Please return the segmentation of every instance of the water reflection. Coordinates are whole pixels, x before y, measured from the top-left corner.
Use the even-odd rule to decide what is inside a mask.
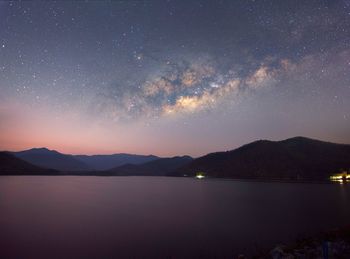
[[[199,181],[193,178],[139,177],[79,177],[73,176],[61,177],[20,176],[16,177],[0,177],[0,242],[2,246],[0,257],[29,258],[80,258],[149,257],[155,258],[174,257],[232,257],[240,253],[248,254],[277,243],[293,239],[298,236],[331,228],[347,223],[350,216],[349,185],[245,182],[206,179]]]

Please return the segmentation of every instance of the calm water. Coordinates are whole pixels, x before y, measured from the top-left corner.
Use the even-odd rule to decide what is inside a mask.
[[[218,180],[198,180],[186,178],[140,177],[83,177],[1,176],[0,181],[0,258],[8,257],[25,258],[70,258],[82,257],[86,258],[145,257],[195,257],[206,256],[229,257],[241,253],[250,254],[264,247],[268,247],[281,241],[287,241],[306,234],[311,234],[337,226],[345,225],[350,217],[350,186],[333,184],[302,184],[280,183],[246,182]]]

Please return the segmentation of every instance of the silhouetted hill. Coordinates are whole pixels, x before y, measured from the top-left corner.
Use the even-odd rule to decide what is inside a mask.
[[[71,155],[62,154],[56,151],[45,148],[33,148],[33,149],[17,152],[12,152],[15,156],[40,167],[50,168],[63,171],[79,171],[92,169],[88,165],[77,159]]]
[[[261,140],[250,143],[232,151],[212,153],[196,159],[189,164],[178,170],[174,175],[194,175],[198,172],[203,172],[207,175],[213,177],[237,178],[256,179],[290,179],[321,180],[326,179],[332,174],[339,172],[340,169],[346,169],[350,168],[350,145],[330,143],[303,137],[296,137],[281,141],[275,141]]]
[[[8,152],[0,152],[0,175],[29,175],[27,174],[36,175],[44,175],[57,174],[57,171],[51,169],[47,169],[39,167],[22,160],[22,159],[16,157]]]
[[[140,164],[152,161],[158,159],[159,159],[159,157],[151,155],[140,155],[128,154],[120,153],[122,154],[102,155],[90,155],[92,156],[84,155],[79,155],[73,156],[77,159],[86,164],[91,168],[92,168],[96,170],[106,170],[126,164]]]
[[[163,176],[168,174],[189,163],[194,159],[188,156],[176,156],[178,157],[166,158],[162,158],[139,165],[135,165],[129,164],[114,168],[110,170],[104,172],[104,174],[109,175],[140,175],[159,176]]]

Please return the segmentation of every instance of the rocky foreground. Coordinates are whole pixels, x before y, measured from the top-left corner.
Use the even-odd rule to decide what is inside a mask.
[[[270,251],[260,255],[255,256],[252,258],[259,258],[263,259],[268,258],[279,259],[286,258],[284,259],[301,258],[350,258],[350,226],[340,228],[325,232],[321,233],[315,237],[311,237],[297,240],[294,243],[285,245],[278,245]]]

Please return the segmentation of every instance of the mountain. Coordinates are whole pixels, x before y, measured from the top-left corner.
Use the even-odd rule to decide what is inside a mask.
[[[350,170],[350,145],[332,143],[301,137],[296,137],[280,141],[259,140],[230,151],[212,153],[196,159],[187,156],[168,158],[158,158],[154,156],[143,156],[123,154],[92,156],[79,156],[67,155],[44,148],[28,150],[14,153],[0,152],[0,173],[9,172],[24,174],[37,174],[43,172],[47,174],[54,174],[52,170],[48,172],[45,167],[67,172],[60,174],[95,175],[117,175],[181,176],[186,175],[193,176],[200,172],[207,176],[212,177],[251,179],[261,179],[270,180],[274,179],[293,180],[323,180],[328,179],[330,175],[337,173],[342,169]],[[102,170],[111,167],[120,165],[108,170]]]
[[[92,169],[88,165],[71,155],[62,154],[56,151],[45,148],[33,148],[33,149],[17,152],[12,153],[17,157],[23,159],[23,160],[40,167],[50,168],[62,171],[80,171]]]
[[[158,157],[151,155],[146,156],[142,155],[126,154],[100,155],[73,155],[63,154],[58,152],[54,150],[50,150],[46,148],[33,148],[33,149],[17,152],[12,152],[15,156],[35,165],[42,167],[51,168],[62,171],[69,171],[106,170],[126,164],[140,164],[159,159]]]
[[[194,159],[188,156],[176,156],[178,157],[166,158],[162,158],[142,164],[137,165],[133,164],[129,164],[120,166],[107,171],[103,172],[103,174],[110,175],[135,175],[160,176],[164,176],[170,173],[175,171],[179,168],[184,166],[189,163]]]
[[[36,166],[16,157],[10,153],[8,152],[0,152],[0,175],[29,175],[27,174],[36,175],[48,175],[53,174],[51,175],[57,174],[57,171],[51,169],[47,169]]]
[[[350,145],[330,143],[303,137],[296,137],[280,141],[275,141],[261,140],[250,143],[232,151],[212,153],[196,159],[187,165],[178,170],[177,173],[171,175],[194,175],[201,172],[210,177],[241,178],[250,179],[289,179],[312,180],[325,180],[332,174],[337,173],[342,169],[350,169]]]
[[[142,155],[126,154],[120,153],[122,154],[102,155],[90,155],[92,156],[84,155],[75,155],[74,157],[80,161],[87,165],[91,168],[97,170],[106,170],[126,164],[140,164],[152,161],[158,159],[159,159],[159,157],[151,155],[146,155],[148,156]]]

